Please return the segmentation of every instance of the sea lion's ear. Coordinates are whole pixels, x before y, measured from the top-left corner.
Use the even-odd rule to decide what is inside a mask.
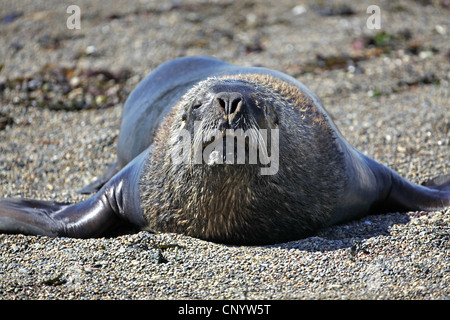
[[[0,199],[0,232],[11,233],[19,233],[31,235],[61,236],[82,238],[102,236],[116,225],[130,224],[141,229],[145,224],[140,204],[139,189],[139,180],[149,154],[149,148],[109,180],[100,191],[85,201],[73,204],[24,199]]]

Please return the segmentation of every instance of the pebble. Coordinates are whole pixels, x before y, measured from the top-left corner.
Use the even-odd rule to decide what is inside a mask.
[[[169,11],[162,2],[151,2],[145,10],[136,2],[116,1],[105,6],[99,2],[79,1],[79,7],[99,8],[96,15],[82,16],[81,38],[74,35],[64,40],[54,49],[39,50],[37,32],[50,36],[67,35],[69,30],[57,28],[61,16],[45,14],[57,7],[56,0],[48,0],[39,10],[46,18],[37,20],[34,10],[17,0],[3,3],[5,13],[24,12],[21,16],[2,26],[1,48],[10,48],[11,44],[19,42],[24,46],[18,52],[2,50],[5,57],[0,79],[22,77],[39,71],[47,64],[71,65],[76,58],[78,67],[133,70],[128,85],[132,87],[151,70],[164,61],[177,56],[197,54],[211,55],[245,65],[259,64],[291,74],[306,84],[321,98],[343,134],[357,148],[415,182],[450,172],[449,101],[449,64],[444,56],[450,36],[439,21],[447,21],[444,10],[431,6],[424,10],[421,4],[408,2],[408,17],[391,15],[385,28],[390,32],[408,29],[413,36],[425,40],[424,48],[416,55],[400,50],[366,59],[353,68],[300,72],[302,66],[314,60],[317,54],[330,55],[349,51],[354,38],[367,31],[355,25],[343,31],[336,27],[340,17],[324,17],[315,13],[313,0],[301,4],[285,0],[279,0],[274,8],[271,1],[258,1],[249,6],[242,2],[222,7],[217,3],[201,7],[197,1],[185,1]],[[448,299],[450,284],[450,209],[430,213],[412,212],[369,216],[363,219],[324,229],[313,237],[269,246],[230,246],[203,241],[182,235],[144,232],[107,238],[89,239],[55,238],[0,234],[0,299],[351,299]],[[115,159],[115,150],[123,100],[108,108],[77,111],[51,110],[33,105],[24,92],[7,101],[2,100],[0,114],[12,118],[0,131],[0,197],[23,197],[74,202],[87,199],[76,191],[101,174]],[[348,2],[356,21],[367,19],[365,7]],[[233,27],[241,22],[250,27],[238,31]],[[119,11],[121,18],[108,19]],[[76,85],[80,79],[72,78],[72,85]],[[432,72],[434,77],[425,77],[426,72]],[[435,77],[440,83],[430,83]]]

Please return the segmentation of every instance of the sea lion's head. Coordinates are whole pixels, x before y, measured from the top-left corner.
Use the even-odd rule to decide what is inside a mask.
[[[174,156],[173,161],[190,162],[196,164],[218,165],[241,164],[257,164],[261,166],[267,166],[270,162],[271,148],[277,147],[278,142],[273,131],[278,129],[279,121],[279,116],[271,103],[252,82],[241,79],[219,78],[210,78],[201,82],[184,95],[178,108],[177,120],[174,124],[171,131],[172,152]]]

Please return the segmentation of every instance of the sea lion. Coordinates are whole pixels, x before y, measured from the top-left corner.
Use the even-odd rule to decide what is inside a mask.
[[[407,181],[391,170],[359,152],[344,139],[315,95],[299,81],[283,73],[263,68],[238,66],[209,57],[185,57],[166,62],[157,68],[138,84],[125,103],[118,142],[117,161],[99,180],[85,188],[85,192],[102,188],[86,201],[73,204],[24,199],[0,199],[0,232],[75,237],[100,237],[117,225],[129,224],[143,230],[180,233],[211,241],[235,244],[269,244],[298,239],[311,235],[320,228],[362,217],[368,214],[390,211],[437,210],[450,206],[450,174],[438,177],[426,185],[417,185]]]

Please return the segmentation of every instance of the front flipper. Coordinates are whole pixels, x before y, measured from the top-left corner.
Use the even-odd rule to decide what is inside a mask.
[[[0,232],[5,233],[15,233],[39,235],[57,236],[61,234],[64,228],[63,224],[57,221],[51,217],[52,213],[61,211],[71,205],[48,201],[43,201],[28,199],[0,199]]]
[[[450,206],[450,174],[434,178],[423,185],[418,185],[408,181],[389,168],[362,154],[351,146],[345,146],[343,149],[345,153],[348,177],[346,187],[330,216],[329,225],[341,223],[360,218],[370,213],[375,214],[390,212],[429,211],[440,210]]]
[[[139,188],[139,179],[149,151],[146,150],[111,179],[100,191],[90,198],[82,202],[71,204],[25,199],[0,199],[0,232],[7,233],[18,233],[32,235],[63,236],[81,238],[93,237],[105,235],[110,229],[122,223],[127,223],[140,228],[146,224],[140,205]]]
[[[391,191],[387,199],[387,203],[390,203],[393,207],[401,210],[428,211],[440,210],[450,206],[450,174],[439,176],[421,185],[414,184],[393,173],[392,176],[392,186]]]
[[[109,229],[119,222],[119,218],[115,212],[115,208],[112,207],[108,198],[105,194],[101,194],[79,203],[73,204],[63,204],[55,202],[26,199],[0,199],[0,232],[5,233],[17,233],[31,235],[42,235],[54,237],[61,236],[82,238],[100,236]]]
[[[447,175],[443,175],[435,177],[434,178],[423,183],[421,184],[428,187],[442,189],[446,188],[450,189],[450,174],[445,174]]]

